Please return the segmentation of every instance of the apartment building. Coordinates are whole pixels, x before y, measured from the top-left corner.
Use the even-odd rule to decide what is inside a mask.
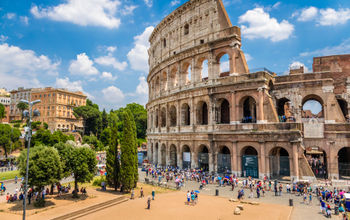
[[[5,110],[6,114],[5,113],[5,118],[1,119],[0,120],[1,123],[9,123],[10,121],[10,104],[11,102],[10,93],[9,93],[4,89],[0,89],[0,103],[5,106]]]
[[[20,87],[16,90],[14,90],[10,91],[10,121],[17,120],[21,120],[22,116],[21,115],[21,111],[17,108],[17,104],[21,101],[19,100],[30,100],[31,90],[33,89],[26,89],[22,87]]]

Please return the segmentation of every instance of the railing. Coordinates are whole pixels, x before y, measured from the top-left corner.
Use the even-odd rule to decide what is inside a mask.
[[[12,166],[8,167],[0,167],[0,173],[4,172],[13,171],[17,170],[17,167],[15,166]]]

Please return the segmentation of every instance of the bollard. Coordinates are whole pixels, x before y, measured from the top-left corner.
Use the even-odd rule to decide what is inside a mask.
[[[219,196],[219,190],[217,188],[216,191],[215,195],[218,196]]]
[[[293,199],[289,199],[289,206],[293,206]]]

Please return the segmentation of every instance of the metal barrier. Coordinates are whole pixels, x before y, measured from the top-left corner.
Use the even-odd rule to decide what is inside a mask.
[[[17,167],[13,166],[11,167],[0,167],[0,173],[5,172],[13,171],[17,170]]]

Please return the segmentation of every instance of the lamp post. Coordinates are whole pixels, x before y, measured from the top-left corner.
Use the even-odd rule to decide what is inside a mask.
[[[28,180],[29,162],[29,158],[30,144],[32,133],[31,125],[32,119],[32,115],[37,116],[41,115],[39,114],[41,113],[37,110],[32,111],[32,107],[36,104],[41,102],[41,100],[38,100],[30,102],[26,100],[22,100],[19,102],[25,103],[29,105],[29,110],[27,110],[23,111],[23,116],[28,119],[27,127],[25,128],[26,136],[26,140],[28,141],[27,150],[26,172],[24,190],[23,207],[23,220],[25,220],[26,214],[26,203],[28,187]]]

